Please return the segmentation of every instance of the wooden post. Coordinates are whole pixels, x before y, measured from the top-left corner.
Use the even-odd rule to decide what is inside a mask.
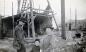
[[[13,0],[12,2],[12,16],[13,28],[13,38],[14,36],[14,21],[13,10]]]
[[[4,1],[4,19],[5,17],[5,0]]]
[[[21,0],[17,0],[18,4],[17,14],[21,13],[20,12],[20,4]]]
[[[30,0],[30,12],[31,16],[32,28],[32,33],[34,40],[35,38],[35,33],[34,22],[33,11],[32,4],[32,0]]]
[[[61,0],[61,22],[62,32],[61,30],[62,36],[61,34],[62,39],[66,39],[65,32],[65,0]]]
[[[30,18],[29,13],[27,13],[28,17],[27,15],[27,19],[28,29],[28,37],[30,37],[30,28],[29,30],[30,26],[30,23],[29,22]]]
[[[1,29],[2,31],[2,16],[0,14],[0,38],[2,38]]]

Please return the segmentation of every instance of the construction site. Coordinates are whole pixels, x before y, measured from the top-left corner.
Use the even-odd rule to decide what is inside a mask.
[[[66,21],[65,12],[66,14],[65,9],[66,5],[65,4],[65,0],[61,0],[60,4],[61,4],[61,22],[60,26],[57,22],[58,18],[55,17],[55,13],[52,8],[51,5],[50,0],[45,0],[47,1],[47,5],[45,9],[44,10],[39,8],[35,8],[33,7],[34,5],[34,1],[32,0],[17,0],[17,11],[16,9],[17,13],[15,16],[13,12],[14,12],[14,8],[13,8],[14,6],[12,1],[12,15],[10,16],[5,17],[5,16],[0,16],[0,52],[18,52],[18,51],[14,46],[15,43],[17,43],[13,41],[18,38],[14,37],[16,36],[15,33],[19,31],[16,31],[16,26],[17,28],[22,18],[24,21],[24,26],[22,28],[26,35],[25,36],[24,40],[30,43],[24,43],[24,48],[25,46],[26,51],[19,51],[22,52],[35,52],[31,50],[35,50],[34,49],[36,50],[36,48],[33,48],[35,44],[36,39],[39,39],[39,43],[40,51],[38,52],[86,52],[86,19],[82,20],[77,20],[77,12],[76,8],[74,12],[75,16],[75,19],[73,20],[71,20],[72,12],[70,9],[70,20],[68,22],[64,22]],[[54,26],[55,26],[57,27],[52,27],[54,22]],[[5,11],[4,10],[4,15],[5,15]],[[5,10],[5,5],[4,8]],[[23,39],[22,37],[21,39]],[[34,51],[36,52],[38,51]],[[20,29],[20,26],[19,27]]]

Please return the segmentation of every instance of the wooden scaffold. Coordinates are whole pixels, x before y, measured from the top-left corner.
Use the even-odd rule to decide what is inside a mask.
[[[23,0],[21,10],[20,10],[19,6],[20,8],[21,0],[18,0],[18,8],[17,13],[19,14],[20,12],[21,16],[20,18],[25,18],[27,15],[27,19],[28,29],[28,36],[30,33],[29,27],[30,28],[29,26],[31,25],[32,33],[33,39],[37,38],[35,37],[35,33],[34,20],[37,15],[44,16],[53,17],[54,20],[57,27],[58,27],[58,26],[55,19],[54,14],[52,10],[46,10],[48,9],[44,10],[43,10],[39,8],[40,9],[33,8],[33,0],[29,0],[29,3],[27,3],[27,0]],[[47,13],[49,14],[38,14],[40,13],[34,14],[33,11],[40,11],[38,12],[42,11]],[[50,7],[50,4],[48,0],[47,1],[48,3],[48,7]],[[31,23],[29,22],[30,20],[31,18]],[[49,15],[50,12],[52,15]],[[28,5],[27,6],[27,4],[28,4]]]

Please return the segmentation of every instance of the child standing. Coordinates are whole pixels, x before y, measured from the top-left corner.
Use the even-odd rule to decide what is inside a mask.
[[[40,40],[38,39],[36,39],[32,49],[31,52],[40,52]]]

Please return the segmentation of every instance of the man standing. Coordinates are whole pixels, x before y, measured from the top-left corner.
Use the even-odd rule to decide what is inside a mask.
[[[26,34],[25,31],[23,30],[23,27],[25,23],[25,19],[24,18],[22,18],[18,20],[18,25],[15,27],[15,35],[14,35],[14,41],[15,41],[14,44],[16,44],[16,45],[13,46],[17,46],[17,52],[26,52],[26,49],[24,45],[26,41],[24,39]],[[16,43],[17,43],[17,44]]]

